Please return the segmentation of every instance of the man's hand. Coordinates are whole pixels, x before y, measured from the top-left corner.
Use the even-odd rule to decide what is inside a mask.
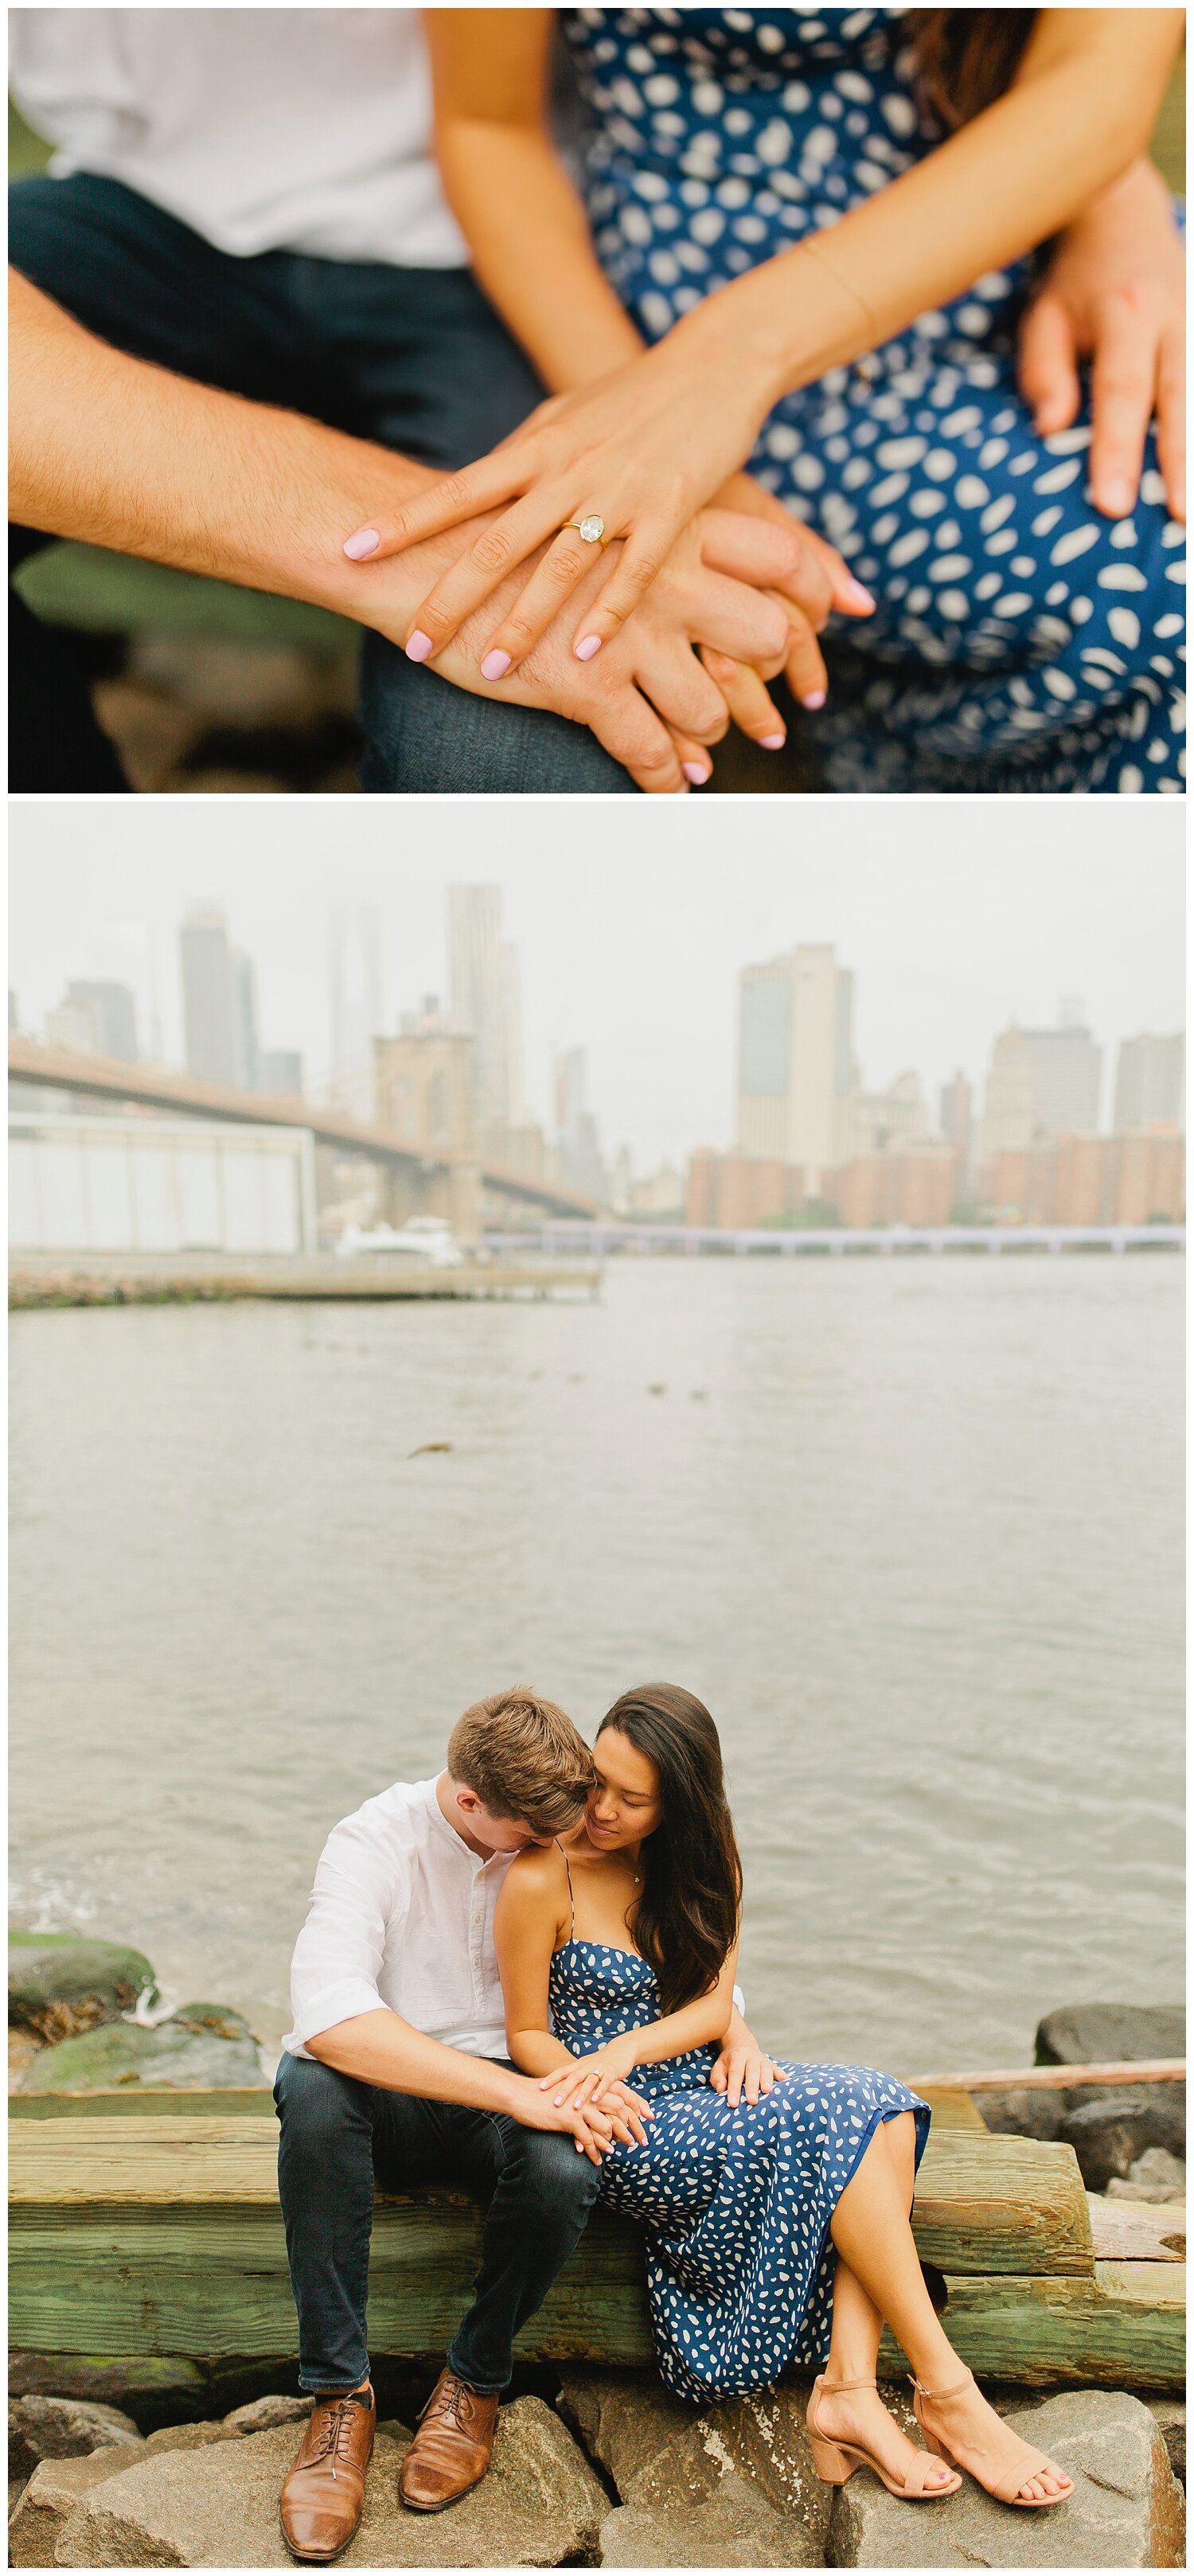
[[[512,2088],[508,2103],[503,2106],[520,2124],[538,2130],[572,2135],[578,2152],[585,2154],[590,2162],[599,2167],[615,2143],[614,2123],[595,2103],[577,2107],[569,2103],[558,2105],[541,2091],[533,2078],[517,2076],[510,2079]]]
[[[1109,517],[1127,516],[1137,499],[1146,431],[1156,416],[1158,458],[1172,516],[1185,519],[1185,260],[1165,184],[1151,164],[1140,160],[1118,182],[1098,195],[1065,233],[1021,328],[1018,377],[1039,433],[1045,436],[1071,426],[1080,409],[1079,361],[1091,360],[1092,438],[1088,479],[1094,504]]]
[[[728,2025],[722,2050],[710,2072],[710,2082],[714,2089],[724,2094],[730,2107],[735,2109],[743,2095],[751,2107],[784,2079],[772,2059],[763,2052],[736,2008]]]

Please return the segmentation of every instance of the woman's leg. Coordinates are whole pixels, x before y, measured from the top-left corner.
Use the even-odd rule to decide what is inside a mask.
[[[849,2386],[846,2394],[835,2393],[842,2385],[874,2378],[884,2318],[853,2270],[839,2252],[834,2279],[831,2344],[816,2421],[829,2437],[863,2441],[895,2479],[904,2478],[915,2455],[914,2447],[894,2421],[876,2390]],[[911,2210],[915,2170],[915,2122],[910,2112],[881,2123],[868,2150],[888,2157],[903,2212]],[[943,2462],[935,2483],[943,2487],[952,2485],[952,2474]]]
[[[951,2345],[929,2297],[909,2223],[908,2148],[902,2139],[892,2146],[884,2129],[913,2130],[910,2112],[878,2128],[836,2206],[830,2231],[840,2259],[835,2289],[835,2328],[840,2282],[845,2289],[845,2319],[836,2355],[831,2342],[831,2375],[837,2376],[837,2358],[878,2345],[853,2293],[860,2289],[870,2309],[889,2324],[924,2389],[948,2390],[964,2377],[965,2367]],[[1020,2491],[1026,2498],[1064,2495],[1073,2485],[1066,2473],[1051,2466],[1029,2467],[1040,2456],[1006,2427],[974,2385],[964,2401],[957,2399],[939,2421],[960,2464],[985,2483],[1008,2476],[1021,2459],[1026,2465]],[[827,2388],[817,2421],[831,2438],[848,2439],[847,2410],[859,2407],[859,2422],[871,2423],[875,2397],[865,2390],[835,2398]]]

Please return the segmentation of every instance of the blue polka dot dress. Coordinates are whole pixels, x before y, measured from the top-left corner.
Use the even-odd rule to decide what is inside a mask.
[[[880,603],[868,622],[831,621],[826,640],[833,691],[818,727],[830,786],[845,792],[1182,792],[1184,529],[1168,518],[1151,435],[1139,502],[1129,519],[1111,523],[1090,506],[1085,485],[1090,414],[1065,432],[1040,439],[1016,388],[1016,334],[1038,267],[1027,260],[985,276],[943,310],[926,313],[857,368],[840,368],[780,402],[765,424],[750,468],[792,511],[834,544]],[[585,183],[595,246],[606,273],[647,339],[656,341],[715,288],[833,224],[933,149],[943,132],[919,99],[901,10],[717,10],[698,8],[571,11],[564,20],[593,129]]]
[[[647,2285],[656,2355],[662,2378],[672,2393],[694,2402],[737,2395],[772,2383],[787,2364],[823,2367],[829,2346],[835,2257],[828,2233],[832,2213],[878,2123],[911,2109],[915,2115],[917,2162],[928,2138],[928,2106],[897,2080],[867,2069],[838,2065],[783,2066],[784,2081],[754,2106],[731,2107],[708,2083],[717,2050],[710,2046],[635,2071],[631,2081],[654,2109],[645,2145],[617,2146],[602,2167],[601,2197],[645,2227]],[[611,2038],[661,2017],[654,1971],[638,1954],[572,1938],[552,1959],[549,1997],[556,2035],[574,2055],[586,2055]]]

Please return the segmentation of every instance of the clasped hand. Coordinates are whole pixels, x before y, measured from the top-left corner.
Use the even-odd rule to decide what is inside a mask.
[[[557,2069],[540,2079],[539,2090],[550,2095],[554,2107],[577,2114],[592,2126],[604,2153],[610,2153],[615,2143],[646,2144],[646,2123],[654,2116],[649,2104],[626,2082],[637,2060],[627,2041],[615,2039],[581,2059],[567,2057]],[[608,2126],[608,2143],[602,2143],[597,2123]]]

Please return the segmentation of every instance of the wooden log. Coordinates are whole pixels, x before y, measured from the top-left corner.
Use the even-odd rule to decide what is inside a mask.
[[[223,2088],[174,2088],[134,2085],[84,2094],[13,2094],[8,2099],[9,2119],[45,2121],[63,2119],[174,2117],[187,2118],[245,2116],[275,2119],[275,2107],[271,2086]]]
[[[947,2276],[943,2325],[962,2359],[983,2378],[1032,2386],[1074,2384],[1175,2392],[1185,2385],[1185,2266],[1155,2263],[1097,2262],[1093,2279]],[[894,2378],[910,2367],[894,2338],[885,2330],[880,2351],[880,2374]]]
[[[1065,2090],[1087,2087],[1099,2088],[1154,2082],[1185,2081],[1186,2063],[1184,2057],[1149,2061],[1110,2061],[1103,2063],[1037,2065],[1027,2069],[943,2075],[905,2079],[927,2098],[931,2087],[977,2092],[1018,2088]]]

